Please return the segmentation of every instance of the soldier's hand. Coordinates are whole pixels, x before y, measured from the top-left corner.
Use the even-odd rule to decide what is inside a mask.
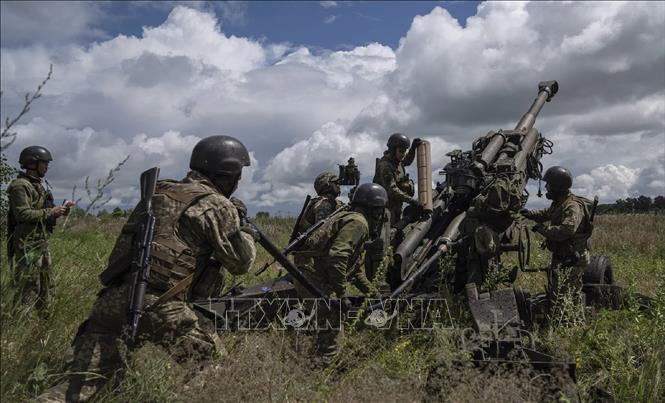
[[[229,199],[234,206],[235,206],[238,213],[239,217],[246,217],[247,215],[247,208],[245,204],[239,199],[234,197],[232,197]]]
[[[253,225],[246,224],[242,226],[241,225],[240,231],[244,232],[250,235],[256,241],[260,240],[260,235],[258,231]]]
[[[62,216],[63,215],[67,212],[67,208],[64,206],[56,206],[51,209],[53,216],[53,217],[57,218]]]
[[[528,219],[530,219],[533,217],[533,213],[531,210],[524,208],[522,208],[519,212],[521,215]]]
[[[76,206],[76,202],[74,201],[66,201],[64,205],[65,209],[65,211],[64,215],[68,215],[69,214],[72,207]]]
[[[415,138],[412,143],[412,147],[417,148],[423,141],[423,140],[419,138]]]

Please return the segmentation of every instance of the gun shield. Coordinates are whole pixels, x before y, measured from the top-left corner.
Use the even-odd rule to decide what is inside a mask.
[[[431,211],[433,210],[432,181],[431,156],[431,149],[429,141],[422,141],[418,146],[416,155],[417,159],[418,179],[418,199],[423,206],[424,210]]]

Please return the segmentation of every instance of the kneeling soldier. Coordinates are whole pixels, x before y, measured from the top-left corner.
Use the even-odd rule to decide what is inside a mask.
[[[194,147],[190,162],[191,170],[182,181],[162,180],[158,182],[152,199],[153,213],[156,219],[150,257],[150,272],[145,298],[146,309],[139,322],[137,344],[148,341],[164,347],[177,362],[184,362],[192,360],[202,362],[221,350],[221,342],[213,326],[200,320],[189,301],[214,296],[221,292],[224,269],[234,274],[246,273],[255,259],[256,252],[251,230],[241,227],[237,207],[230,198],[237,187],[243,167],[251,165],[249,155],[243,144],[233,137],[213,136],[202,140]],[[66,383],[54,387],[40,397],[38,401],[84,401],[90,398],[111,379],[122,364],[123,355],[119,348],[127,330],[131,272],[130,268],[140,220],[144,214],[141,208],[136,208],[121,232],[111,253],[107,270],[102,275],[105,285],[94,304],[89,318],[81,325],[73,343],[73,357],[68,361],[66,369],[69,374]],[[167,292],[174,295],[166,299]]]

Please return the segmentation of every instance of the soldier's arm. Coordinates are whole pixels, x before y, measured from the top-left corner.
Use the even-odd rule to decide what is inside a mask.
[[[388,194],[389,199],[401,202],[407,202],[411,200],[411,196],[410,196],[399,188],[395,180],[394,173],[389,167],[382,166],[381,178],[382,178],[384,188],[385,188]]]
[[[415,158],[416,152],[416,148],[418,147],[411,146],[407,153],[402,161],[403,166],[410,166],[413,162]]]
[[[19,185],[15,186],[11,186],[8,190],[8,195],[11,211],[16,221],[20,223],[22,222],[27,223],[44,221],[53,216],[53,212],[51,208],[41,209],[33,209],[30,204],[29,190],[24,186]]]
[[[358,259],[353,267],[353,277],[352,284],[357,288],[364,294],[375,294],[376,291],[372,284],[366,276],[365,271],[360,263],[364,260]]]
[[[567,240],[573,237],[583,218],[583,212],[578,203],[570,203],[564,208],[562,221],[560,225],[547,225],[538,231],[540,233],[548,239],[559,242]]]
[[[541,223],[545,222],[549,220],[550,220],[551,215],[550,208],[546,208],[544,209],[531,211],[528,217],[530,219],[536,222]]]
[[[367,228],[360,222],[354,220],[344,224],[335,238],[329,252],[329,258],[328,277],[331,283],[330,285],[338,297],[344,295],[344,291],[347,280],[347,276],[350,272],[348,265],[356,262],[349,262],[350,258],[360,246],[366,236]]]
[[[243,274],[248,272],[256,257],[256,249],[252,236],[240,230],[240,222],[236,209],[230,201],[221,199],[220,195],[208,195],[187,210],[185,214],[201,232],[202,237],[212,249],[214,259],[221,263],[222,267],[233,274]]]

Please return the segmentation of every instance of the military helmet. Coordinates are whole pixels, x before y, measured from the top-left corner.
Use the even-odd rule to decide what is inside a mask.
[[[28,168],[34,164],[38,161],[42,161],[49,162],[53,160],[51,154],[47,148],[40,146],[29,146],[21,151],[19,158],[19,162],[20,166],[24,169]]]
[[[337,184],[338,178],[333,172],[328,171],[324,171],[316,177],[314,184],[314,188],[318,196],[319,195],[323,195],[329,193],[339,193],[339,185]]]
[[[572,186],[573,180],[572,175],[570,171],[564,167],[558,166],[553,166],[548,169],[543,176],[543,180],[548,184],[550,189],[554,191],[563,192],[569,190]]]
[[[240,173],[244,166],[250,166],[250,159],[248,151],[242,143],[235,138],[230,136],[219,135],[205,138],[198,142],[195,146],[192,152],[190,162],[190,168],[211,176],[218,175],[229,175],[234,176]]]
[[[390,149],[394,149],[400,147],[406,149],[408,149],[410,145],[410,141],[408,137],[401,133],[393,133],[389,138],[386,146]]]
[[[351,204],[354,206],[358,205],[368,207],[385,207],[388,201],[388,196],[386,190],[381,185],[373,183],[364,183],[355,190]]]

